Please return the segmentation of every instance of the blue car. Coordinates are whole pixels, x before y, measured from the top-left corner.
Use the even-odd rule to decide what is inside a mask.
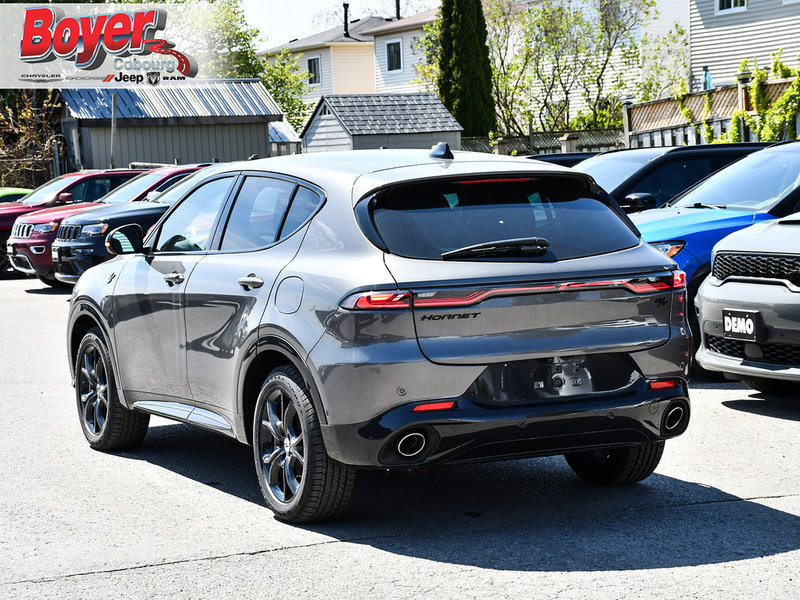
[[[680,268],[686,272],[690,307],[701,284],[710,272],[711,254],[714,245],[729,234],[759,222],[776,219],[800,211],[800,141],[772,146],[752,154],[715,173],[669,202],[666,206],[630,215],[631,219],[639,229],[643,239],[677,262]],[[689,321],[696,344],[699,343],[698,324],[695,311],[689,310]]]

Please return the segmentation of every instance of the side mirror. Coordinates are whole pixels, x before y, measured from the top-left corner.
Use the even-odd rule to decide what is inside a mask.
[[[653,194],[647,193],[639,193],[635,192],[628,195],[620,202],[620,205],[626,213],[631,213],[658,207],[657,206],[657,202]]]
[[[142,228],[137,224],[129,224],[120,227],[114,230],[106,236],[105,245],[107,253],[112,256],[136,253],[141,251],[143,247],[143,240],[144,236]]]
[[[70,204],[74,202],[73,194],[66,192],[59,194],[57,198],[57,204]]]

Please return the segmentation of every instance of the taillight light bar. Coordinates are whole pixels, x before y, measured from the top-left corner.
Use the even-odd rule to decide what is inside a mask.
[[[370,291],[350,296],[341,303],[341,307],[353,310],[387,310],[415,308],[431,308],[464,307],[473,306],[493,297],[521,295],[532,293],[545,293],[569,291],[625,288],[636,294],[647,294],[685,288],[686,282],[685,272],[676,271],[669,275],[642,278],[560,283],[525,286],[505,287],[480,290],[466,290],[461,295],[435,296],[431,293],[419,293],[413,296],[409,291],[383,292]]]

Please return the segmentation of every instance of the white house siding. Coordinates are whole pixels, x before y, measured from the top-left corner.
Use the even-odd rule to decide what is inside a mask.
[[[746,11],[714,14],[719,0],[690,0],[690,62],[693,90],[700,90],[704,66],[708,67],[715,85],[734,82],[734,74],[743,58],[748,58],[752,71],[752,57],[757,57],[759,68],[769,67],[771,63],[771,53],[783,49],[782,58],[786,64],[793,67],[797,66],[797,56],[800,51],[800,3],[787,3],[783,0],[747,0]]]
[[[333,76],[331,47],[323,47],[301,51],[300,68],[304,71],[307,67],[307,59],[319,56],[320,60],[320,84],[308,86],[308,91],[304,96],[305,103],[316,103],[321,96],[330,94],[334,92],[334,78]]]
[[[157,126],[130,126],[118,127],[116,154],[116,166],[123,167],[132,162],[148,162],[173,163],[176,159],[182,164],[208,162],[217,159],[223,162],[246,159],[252,155],[267,156],[269,151],[268,123],[248,123],[243,124],[185,125]],[[110,161],[110,127],[82,127],[80,131],[81,158],[85,168],[108,168]]]
[[[461,150],[461,136],[460,132],[444,132],[438,133],[396,134],[366,135],[352,137],[352,149],[375,149],[379,148],[402,149],[429,149],[434,145],[442,141],[447,142],[452,150]]]
[[[390,32],[384,35],[374,36],[375,70],[375,88],[377,93],[409,93],[423,91],[420,86],[411,82],[418,77],[415,66],[425,59],[423,52],[414,50],[414,47],[422,33],[422,29],[402,32]],[[402,71],[387,72],[386,42],[401,41],[402,61]]]
[[[375,93],[375,80],[374,76],[375,64],[372,44],[348,44],[336,45],[331,47],[333,70],[336,74],[333,83],[333,94],[362,94]]]
[[[310,117],[313,119],[309,125],[302,142],[303,152],[323,152],[341,150],[349,150],[353,149],[353,144],[350,136],[341,123],[335,116],[331,114],[325,115],[318,115]]]

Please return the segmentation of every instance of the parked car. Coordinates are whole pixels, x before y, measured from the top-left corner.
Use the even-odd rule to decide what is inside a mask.
[[[14,222],[21,215],[42,209],[70,204],[80,204],[93,202],[141,172],[140,170],[124,170],[86,171],[71,173],[57,177],[37,188],[18,202],[0,204],[0,278],[14,271],[7,252],[7,242]],[[38,235],[45,232],[47,223],[41,223],[39,229],[30,233]],[[40,256],[45,252],[37,246],[37,251],[41,250]]]
[[[73,285],[84,271],[108,258],[105,247],[105,234],[121,225],[136,223],[146,232],[181,195],[191,175],[207,165],[160,168],[139,176],[101,200],[105,205],[90,211],[83,211],[63,219],[56,232],[55,240],[50,248],[54,274],[58,281]],[[132,202],[123,200],[129,196],[126,191],[138,191]]]
[[[0,203],[13,202],[18,201],[33,190],[27,188],[5,187],[0,187]]]
[[[569,153],[561,153],[539,154],[529,155],[524,158],[541,161],[568,167],[571,167],[597,154],[596,152],[571,152]]]
[[[593,176],[597,183],[605,190],[629,213],[659,207],[712,173],[751,153],[767,147],[770,143],[734,143],[703,145],[614,150],[597,155],[580,163],[577,169]]]
[[[686,272],[688,280],[687,289],[691,306],[701,284],[711,270],[712,247],[723,238],[733,232],[758,222],[786,216],[800,209],[800,143],[793,142],[773,146],[750,155],[720,171],[671,201],[668,206],[631,215],[643,238],[677,262],[680,268]],[[690,311],[689,320],[697,347],[700,342],[700,332],[696,312]]]
[[[140,200],[150,193],[165,189],[198,168],[193,166],[172,167],[141,173],[94,202],[52,208],[25,214],[17,219],[7,244],[9,258],[14,269],[29,275],[34,275],[49,285],[56,285],[60,283],[55,276],[55,267],[52,257],[52,245],[55,240],[58,228],[64,218],[103,207],[124,204]]]
[[[684,277],[672,261],[642,241],[628,219],[587,176],[565,168],[509,157],[450,152],[444,144],[429,155],[419,150],[360,151],[277,157],[207,169],[145,237],[138,225],[125,225],[107,235],[108,248],[119,257],[85,271],[73,290],[68,327],[68,346],[81,428],[91,446],[102,451],[134,447],[145,438],[150,413],[197,425],[252,444],[258,480],[267,503],[280,519],[297,523],[331,518],[344,509],[358,468],[405,469],[433,464],[561,454],[580,477],[597,484],[626,484],[646,478],[657,466],[666,440],[685,431],[690,416],[687,385],[689,339],[685,324]]]
[[[800,212],[784,218],[754,225],[725,237],[714,247],[712,272],[699,289],[696,301],[702,334],[702,342],[696,360],[705,369],[722,372],[740,379],[752,388],[767,393],[797,395],[800,390],[800,245]]]

